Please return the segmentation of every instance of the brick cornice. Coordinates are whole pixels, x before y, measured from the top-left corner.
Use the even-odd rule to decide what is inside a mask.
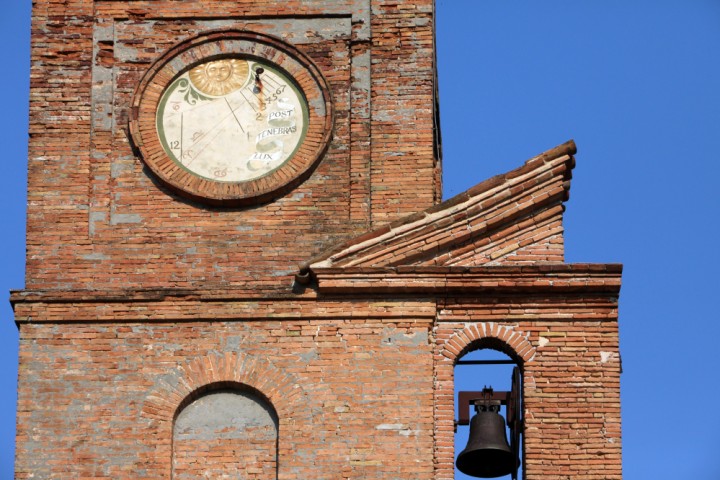
[[[206,286],[199,288],[125,289],[109,290],[77,289],[70,290],[48,289],[11,290],[10,301],[13,306],[18,304],[38,302],[49,303],[70,303],[149,302],[165,301],[170,299],[213,302],[292,298],[296,300],[300,297],[285,285],[277,288],[248,287]]]
[[[396,267],[313,268],[312,272],[317,280],[319,294],[357,293],[416,294],[421,293],[437,295],[480,293],[507,294],[566,294],[573,293],[587,295],[617,296],[620,291],[622,264],[546,264],[527,266],[449,267],[416,266]]]
[[[130,323],[216,321],[249,321],[266,320],[289,321],[301,319],[339,319],[368,318],[385,319],[402,318],[423,319],[429,323],[434,320],[436,312],[435,300],[429,299],[411,299],[393,298],[379,305],[360,298],[333,298],[318,300],[316,292],[310,290],[305,294],[293,294],[288,287],[286,294],[269,296],[252,295],[243,290],[191,290],[187,289],[104,291],[79,290],[71,291],[14,291],[11,296],[16,324],[51,323]]]

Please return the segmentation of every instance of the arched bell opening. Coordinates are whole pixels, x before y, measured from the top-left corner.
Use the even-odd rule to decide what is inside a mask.
[[[522,361],[508,345],[496,339],[486,338],[469,346],[456,362],[454,371],[456,419],[455,450],[455,480],[465,480],[477,478],[523,479],[522,464]]]

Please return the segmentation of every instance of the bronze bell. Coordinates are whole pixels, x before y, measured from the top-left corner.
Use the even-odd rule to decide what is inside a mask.
[[[459,455],[456,461],[456,465],[459,470],[469,476],[484,478],[500,477],[514,472],[519,464],[519,460],[512,452],[507,440],[505,432],[505,420],[499,414],[499,405],[490,405],[486,404],[476,406],[477,414],[471,419],[468,445]]]

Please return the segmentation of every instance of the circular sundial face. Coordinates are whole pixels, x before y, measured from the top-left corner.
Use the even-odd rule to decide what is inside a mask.
[[[137,85],[130,108],[129,132],[136,152],[157,180],[174,193],[205,203],[227,206],[263,203],[283,195],[307,179],[323,157],[332,137],[333,105],[329,86],[315,63],[297,48],[275,37],[251,31],[223,30],[204,33],[175,45],[151,64]]]
[[[219,182],[244,182],[259,178],[276,169],[292,157],[305,136],[308,115],[306,101],[291,79],[276,66],[267,61],[239,58],[224,58],[201,63],[178,77],[166,89],[160,101],[157,113],[157,132],[165,153],[176,163],[196,175]]]

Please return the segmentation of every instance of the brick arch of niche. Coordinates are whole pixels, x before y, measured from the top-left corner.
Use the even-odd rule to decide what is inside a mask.
[[[454,427],[455,413],[454,368],[457,361],[468,352],[482,348],[491,348],[505,353],[522,366],[534,359],[536,350],[528,338],[528,334],[517,330],[511,326],[506,326],[495,323],[466,323],[456,328],[448,337],[446,332],[436,336],[434,392],[435,411],[434,426],[434,448],[435,480],[454,480]],[[524,389],[528,384],[528,378],[524,378]],[[448,328],[441,324],[435,330]]]
[[[215,353],[189,360],[156,380],[155,386],[147,396],[140,415],[147,421],[149,440],[156,447],[145,464],[148,473],[155,472],[170,479],[172,458],[172,441],[174,421],[179,412],[193,400],[215,388],[248,387],[267,399],[278,415],[278,478],[282,480],[282,456],[307,448],[308,439],[305,433],[320,415],[319,406],[315,406],[302,384],[293,376],[284,372],[265,359],[233,352],[223,354]]]

